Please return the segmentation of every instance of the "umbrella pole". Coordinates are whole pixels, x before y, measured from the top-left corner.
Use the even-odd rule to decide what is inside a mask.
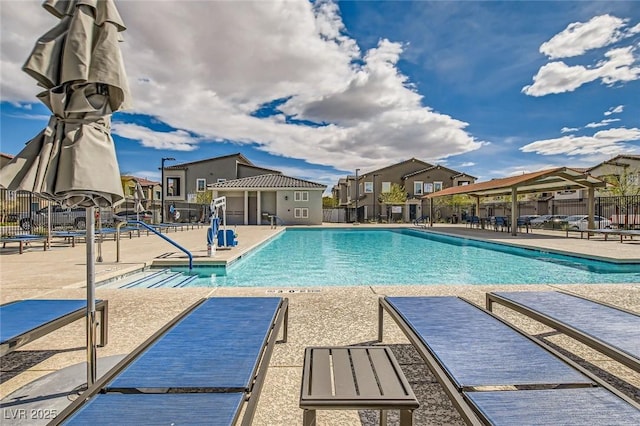
[[[96,365],[97,361],[96,350],[96,318],[95,295],[95,259],[94,254],[95,232],[95,222],[94,207],[90,207],[86,209],[86,225],[87,277],[87,315],[86,320],[87,336],[87,386],[90,387],[96,380]]]

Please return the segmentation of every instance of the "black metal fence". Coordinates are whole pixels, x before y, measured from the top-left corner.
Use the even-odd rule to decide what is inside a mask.
[[[70,229],[84,229],[86,219],[85,208],[65,209],[36,194],[25,191],[11,191],[4,189],[0,189],[0,236],[11,236],[23,234],[30,234],[47,235],[49,229],[57,230]],[[208,223],[210,213],[208,205],[182,202],[165,202],[164,222],[194,223],[199,222]],[[133,200],[129,199],[117,207],[100,209],[98,217],[102,226],[112,226],[115,222],[119,213],[127,212],[127,219],[135,218],[135,204]],[[144,201],[143,206],[149,214],[144,215],[144,220],[150,223],[160,223],[161,202],[157,201]]]
[[[355,206],[343,208],[346,213],[338,215],[325,213],[324,220],[331,222],[376,222],[380,223],[399,222],[412,222],[416,220],[428,218],[430,210],[429,201],[424,200],[421,204],[403,205],[395,212],[391,206],[359,203],[357,217]],[[594,213],[596,217],[596,226],[601,227],[624,228],[640,228],[640,196],[614,196],[610,197],[596,197],[594,201]],[[432,209],[434,222],[447,223],[454,223],[465,222],[473,216],[488,218],[499,216],[511,217],[511,201],[481,203],[477,212],[475,204],[463,205],[451,205],[445,202],[435,202]],[[588,199],[543,199],[517,202],[517,216],[538,216],[551,215],[563,217],[579,215],[589,215]],[[566,229],[566,223],[561,220],[545,221],[541,227],[548,229]]]

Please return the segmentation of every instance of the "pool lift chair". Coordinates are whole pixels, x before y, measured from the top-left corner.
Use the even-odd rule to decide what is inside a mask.
[[[207,253],[209,257],[214,256],[216,249],[229,249],[237,244],[235,237],[235,231],[226,229],[226,197],[223,196],[213,199],[210,205],[211,213],[210,226],[207,231]],[[222,212],[222,222],[220,216],[220,209]],[[223,229],[219,229],[221,225]]]

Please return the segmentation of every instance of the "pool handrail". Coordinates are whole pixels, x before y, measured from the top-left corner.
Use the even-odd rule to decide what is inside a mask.
[[[191,271],[193,268],[193,255],[185,248],[161,233],[151,226],[146,223],[142,221],[134,220],[120,221],[116,226],[116,230],[117,252],[117,257],[116,262],[119,262],[119,255],[120,227],[126,224],[127,225],[132,224],[139,225],[143,227],[149,231],[155,234],[183,252],[188,256],[189,262],[189,270]]]

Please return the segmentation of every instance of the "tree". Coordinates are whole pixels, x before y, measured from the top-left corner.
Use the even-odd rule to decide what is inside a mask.
[[[196,192],[196,203],[199,204],[210,205],[211,202],[213,198],[212,193],[212,191],[204,191],[200,192]]]
[[[380,194],[379,201],[385,204],[392,205],[404,204],[407,199],[407,195],[406,191],[404,187],[394,183],[390,186],[390,191]]]
[[[323,196],[322,201],[323,208],[324,208],[328,209],[337,207],[338,203],[336,199],[331,196]]]
[[[381,194],[378,198],[379,201],[384,204],[388,207],[394,205],[404,205],[407,200],[407,195],[406,191],[404,187],[397,184],[392,184],[389,192],[385,192]],[[387,216],[391,219],[391,214]]]
[[[614,196],[635,196],[640,195],[640,170],[636,169],[637,168],[632,169],[629,167],[623,169],[621,175],[614,174],[606,176],[603,179],[612,186],[607,188],[602,192],[606,192]]]

